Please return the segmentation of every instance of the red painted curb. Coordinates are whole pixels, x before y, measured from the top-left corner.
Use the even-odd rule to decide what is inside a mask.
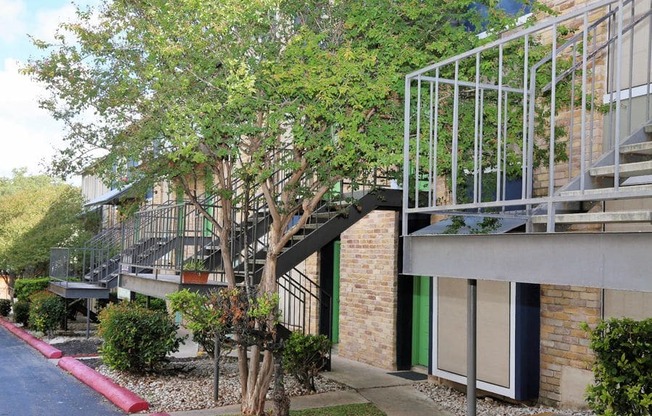
[[[4,326],[7,329],[15,335],[23,340],[31,346],[36,349],[40,352],[46,357],[50,359],[62,358],[62,352],[43,341],[33,336],[24,330],[17,327],[13,324],[0,317],[0,325]]]
[[[133,413],[149,409],[149,405],[146,401],[130,391],[118,385],[111,380],[72,357],[64,357],[59,360],[58,366],[72,374],[72,375],[104,396],[118,407],[127,412]]]

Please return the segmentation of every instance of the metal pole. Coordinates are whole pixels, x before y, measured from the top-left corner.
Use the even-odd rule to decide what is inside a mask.
[[[214,384],[213,395],[214,401],[217,401],[219,397],[219,366],[220,344],[220,338],[218,333],[216,332],[214,339]]]
[[[477,305],[477,280],[469,278],[467,288],[467,416],[476,416],[476,353]]]
[[[87,303],[86,308],[87,306],[86,317],[87,320],[86,325],[86,338],[89,339],[90,335],[90,317],[91,299],[89,298],[87,298]]]

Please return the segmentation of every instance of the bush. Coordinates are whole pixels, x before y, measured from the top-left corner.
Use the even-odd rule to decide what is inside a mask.
[[[287,341],[284,352],[283,358],[284,370],[293,375],[308,391],[315,392],[314,378],[325,365],[331,346],[331,341],[324,335],[305,335],[298,332],[294,332]]]
[[[158,310],[158,311],[167,312],[167,306],[165,300],[157,298],[150,297],[149,302],[149,309]],[[135,297],[135,303],[143,307],[147,307],[147,296],[137,293]]]
[[[590,334],[590,346],[596,354],[596,360],[593,368],[595,380],[594,385],[589,386],[587,390],[587,400],[590,407],[598,414],[608,416],[652,415],[652,349],[652,319],[637,321],[626,319],[611,319],[600,323]],[[588,330],[588,325],[583,327]]]
[[[211,358],[214,358],[214,341],[216,332],[220,332],[224,329],[221,320],[223,313],[222,309],[215,300],[216,298],[216,293],[206,294],[202,294],[185,289],[169,295],[171,310],[175,312],[180,312],[186,321],[185,325],[192,331],[192,340],[200,345]]]
[[[29,321],[29,317],[30,303],[27,301],[19,300],[13,305],[14,315],[14,321],[21,324],[27,328]]]
[[[30,298],[29,315],[29,325],[34,329],[41,332],[48,333],[61,326],[66,314],[66,309],[64,300],[60,297],[47,291],[41,291],[32,294]]]
[[[11,301],[7,299],[0,299],[0,316],[7,317],[9,314],[11,310]]]
[[[14,296],[19,300],[28,301],[31,295],[37,292],[45,290],[49,286],[50,279],[46,277],[47,278],[21,278],[16,280],[14,286]]]
[[[176,336],[178,327],[170,316],[166,313],[145,308],[129,302],[110,305],[101,311],[99,317],[100,323],[98,329],[99,336],[103,338],[103,344],[100,350],[104,363],[114,369],[138,373],[143,371],[156,369],[165,359],[167,354],[178,350],[183,339]]]

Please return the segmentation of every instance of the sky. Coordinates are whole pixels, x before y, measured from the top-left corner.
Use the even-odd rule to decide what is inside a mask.
[[[71,0],[0,0],[0,177],[10,177],[14,169],[25,167],[30,174],[44,173],[44,167],[55,153],[54,148],[62,148],[63,126],[51,117],[48,112],[39,108],[37,99],[46,95],[44,87],[33,81],[28,77],[19,73],[20,67],[25,64],[30,57],[38,57],[41,52],[31,45],[28,34],[42,40],[52,40],[55,30],[59,23],[71,20],[74,16],[75,8]],[[82,6],[97,4],[100,0],[75,0],[75,4]]]

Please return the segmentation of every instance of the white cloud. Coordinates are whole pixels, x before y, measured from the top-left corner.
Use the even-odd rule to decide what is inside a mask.
[[[14,168],[27,167],[29,173],[38,173],[42,171],[40,165],[42,161],[47,163],[55,152],[54,147],[60,148],[62,144],[63,129],[61,124],[52,119],[48,113],[38,107],[38,99],[45,95],[45,89],[40,85],[34,82],[26,76],[19,73],[19,64],[14,59],[4,59],[4,70],[0,71],[0,103],[0,176],[9,176]]]
[[[29,34],[38,39],[50,42],[54,41],[54,35],[58,27],[61,23],[73,21],[75,20],[75,12],[76,8],[72,4],[68,4],[60,8],[48,10],[44,9],[37,11],[35,18],[35,27],[34,32]]]
[[[19,37],[24,35],[26,31],[25,18],[25,3],[21,0],[0,0],[0,40],[5,43],[12,43]]]
[[[100,0],[79,0],[72,3],[70,2],[59,8],[55,9],[39,9],[36,13],[34,23],[34,28],[30,34],[38,39],[51,42],[54,41],[54,35],[58,27],[62,23],[77,21],[76,16],[77,4],[84,10],[89,6],[96,8],[103,2]],[[93,20],[98,16],[94,15]]]

